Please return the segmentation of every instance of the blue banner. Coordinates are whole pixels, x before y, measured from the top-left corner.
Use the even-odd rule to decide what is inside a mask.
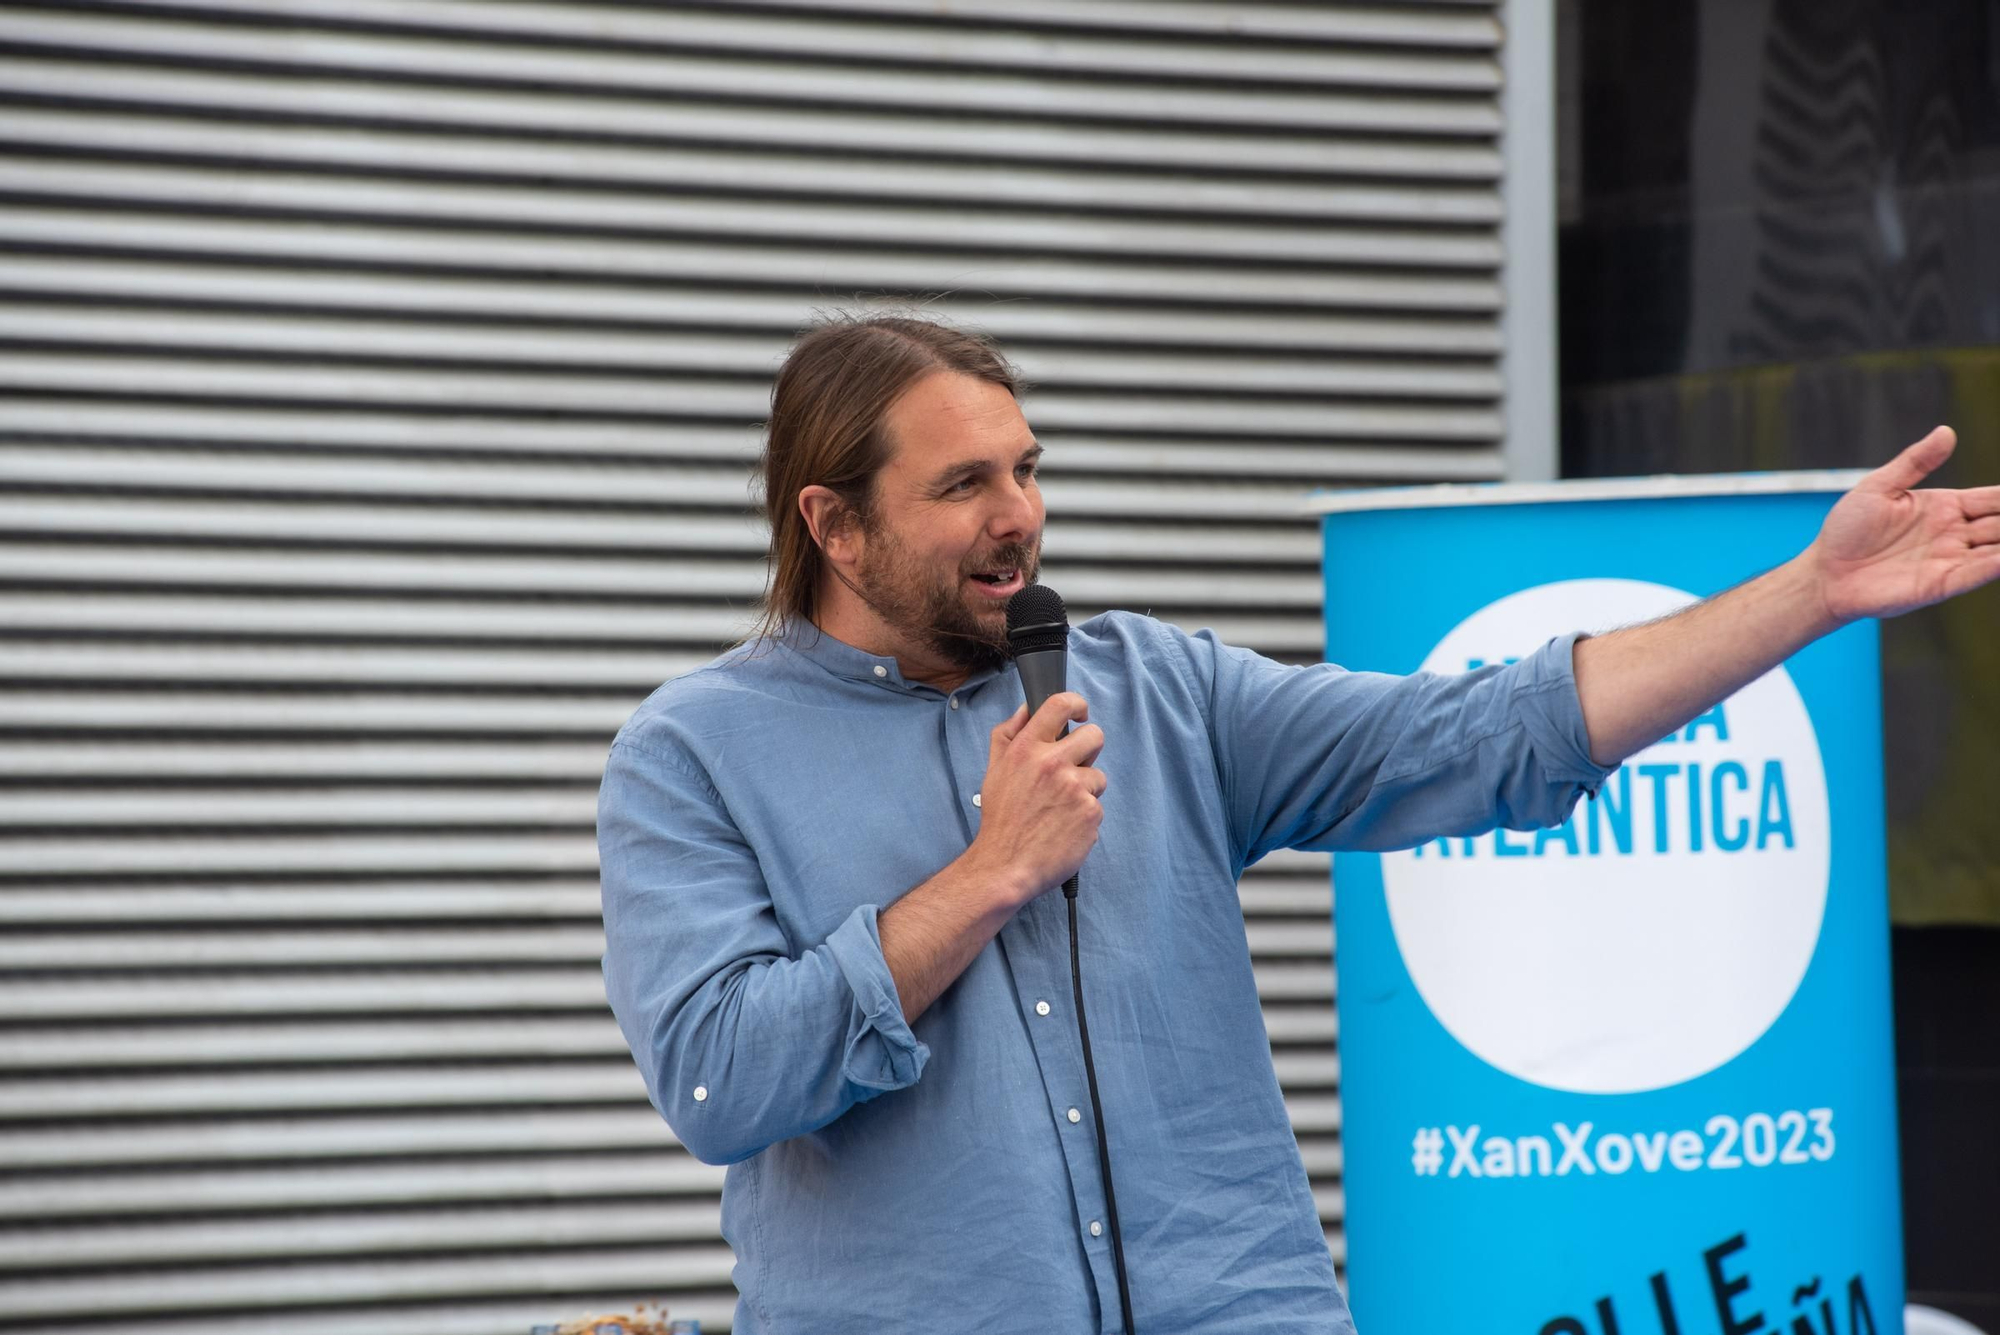
[[[1339,854],[1334,863],[1350,1292],[1362,1335],[1890,1335],[1901,1330],[1903,1304],[1884,856],[1876,626],[1868,621],[1831,635],[1625,763],[1561,828],[1448,839],[1388,855]],[[1460,672],[1520,657],[1568,629],[1606,630],[1659,617],[1788,559],[1809,543],[1837,494],[1771,476],[1452,490],[1450,504],[1405,493],[1325,500],[1327,657],[1357,670]]]

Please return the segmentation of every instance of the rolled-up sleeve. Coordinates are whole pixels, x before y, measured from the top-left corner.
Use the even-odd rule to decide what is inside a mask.
[[[607,996],[656,1106],[689,1151],[707,1163],[728,1164],[832,1121],[854,1104],[917,1081],[930,1053],[908,1027],[882,950],[874,905],[859,906],[820,943],[791,954],[757,860],[734,825],[721,798],[692,761],[620,741],[612,750],[599,796],[598,839],[607,946],[603,964]]]
[[[1574,686],[1572,653],[1577,634],[1559,636],[1519,662],[1456,675],[1356,673],[1331,665],[1287,667],[1204,636],[1195,637],[1197,664],[1207,664],[1210,724],[1232,830],[1246,864],[1277,848],[1388,850],[1406,848],[1438,836],[1475,834],[1500,826],[1522,830],[1562,823],[1585,791],[1593,791],[1609,770],[1590,760],[1588,738]]]

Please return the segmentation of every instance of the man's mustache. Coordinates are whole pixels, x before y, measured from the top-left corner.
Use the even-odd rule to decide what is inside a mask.
[[[1020,570],[1031,583],[1039,567],[1040,543],[1032,545],[1016,544],[996,551],[965,565],[964,572],[968,575],[979,572],[999,570]]]

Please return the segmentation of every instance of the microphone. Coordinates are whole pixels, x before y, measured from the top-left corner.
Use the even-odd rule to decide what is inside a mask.
[[[1069,626],[1064,602],[1054,590],[1039,584],[1026,585],[1010,598],[1007,607],[1007,635],[1031,717],[1051,695],[1065,690]],[[1073,901],[1078,891],[1078,877],[1073,875],[1063,885],[1064,894]]]
[[[1007,604],[1007,637],[1022,684],[1030,714],[1036,713],[1049,696],[1065,690],[1068,625],[1066,609],[1061,596],[1046,586],[1031,583],[1012,596]]]
[[[1014,594],[1007,605],[1007,635],[1031,716],[1052,695],[1065,689],[1069,625],[1063,599],[1048,587],[1032,583]],[[1061,887],[1067,902],[1072,985],[1077,1027],[1096,1131],[1101,1183],[1104,1193],[1124,1335],[1134,1335],[1132,1308],[1110,1163],[1105,1123],[1097,1085],[1085,1011],[1078,942],[1078,876],[1073,873]]]

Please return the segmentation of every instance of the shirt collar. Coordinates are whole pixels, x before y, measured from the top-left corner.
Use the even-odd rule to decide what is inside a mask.
[[[905,693],[927,692],[943,694],[927,684],[906,682],[894,656],[871,654],[850,645],[801,618],[787,618],[779,636],[779,643],[837,677],[890,688]],[[958,689],[958,694],[968,694],[999,674],[998,670],[986,669],[972,674]]]

